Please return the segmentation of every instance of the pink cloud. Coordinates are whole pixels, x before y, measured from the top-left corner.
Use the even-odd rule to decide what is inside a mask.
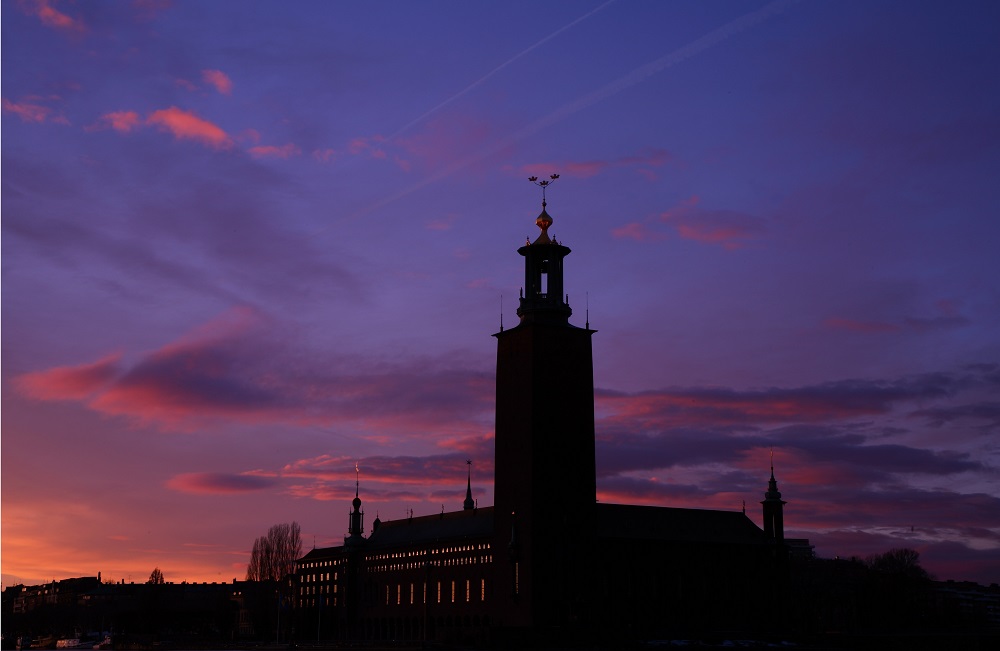
[[[291,143],[281,146],[272,146],[274,145],[250,147],[249,151],[254,157],[263,158],[278,158],[285,159],[301,154],[300,148]]]
[[[658,241],[666,238],[665,234],[651,230],[646,224],[639,222],[632,222],[612,230],[613,237],[620,239],[632,239],[636,241]]]
[[[412,168],[412,163],[408,160],[402,158],[398,156],[394,156],[393,159],[399,169],[406,173],[410,172]]]
[[[861,333],[881,333],[898,332],[901,328],[897,325],[883,322],[867,321],[859,321],[851,319],[836,317],[830,317],[823,322],[825,326],[832,329],[844,330]]]
[[[408,137],[400,138],[390,143],[400,148],[405,157],[400,157],[396,162],[405,171],[409,171],[410,165],[435,169],[445,167],[467,156],[468,152],[489,141],[494,135],[495,124],[466,115],[454,115],[431,120],[426,123],[420,132]]]
[[[226,74],[219,70],[206,69],[202,71],[202,80],[216,88],[219,93],[229,95],[232,89],[232,81]]]
[[[77,32],[85,31],[85,26],[82,21],[76,19],[53,8],[50,4],[48,0],[34,0],[36,1],[21,6],[26,6],[29,12],[39,18],[44,25],[52,28],[66,31]]]
[[[175,79],[174,84],[186,90],[193,92],[197,90],[197,86],[189,80],[185,79]]]
[[[354,155],[357,155],[369,150],[371,146],[367,138],[359,137],[350,141],[347,147],[349,152]]]
[[[180,492],[195,494],[236,494],[257,491],[269,488],[275,484],[275,479],[247,474],[205,473],[184,473],[171,478],[166,484],[168,488]]]
[[[681,237],[707,244],[719,245],[730,250],[741,248],[746,241],[759,237],[765,230],[762,220],[749,214],[728,210],[708,210],[696,207],[700,204],[700,197],[693,195],[675,206],[661,213],[660,220],[673,226]]]
[[[114,129],[121,132],[129,132],[141,125],[141,120],[137,113],[132,111],[120,111],[105,114],[100,118]]]
[[[48,400],[65,400],[82,399],[98,391],[114,379],[120,372],[121,354],[112,354],[92,363],[76,366],[67,366],[26,374],[17,379],[17,385],[22,392],[34,398]]]
[[[15,103],[3,98],[2,103],[2,107],[4,111],[17,115],[22,121],[27,122],[43,123],[47,120],[52,112],[50,108],[36,104],[26,103]]]
[[[318,149],[313,151],[312,155],[315,160],[325,163],[331,162],[333,160],[336,153],[334,149],[328,148],[324,149]]]
[[[569,160],[553,162],[535,163],[522,166],[519,171],[527,175],[545,178],[554,173],[564,174],[569,177],[584,178],[590,178],[613,168],[634,168],[639,173],[647,178],[656,178],[656,174],[651,168],[658,168],[672,161],[672,156],[664,149],[645,149],[636,154],[608,160],[573,161]]]
[[[191,112],[184,111],[176,107],[156,111],[147,118],[147,124],[156,125],[172,134],[179,139],[189,139],[198,141],[217,149],[223,149],[232,146],[232,141],[226,133],[216,125],[201,118]]]
[[[425,228],[428,230],[441,231],[446,231],[451,229],[458,217],[456,214],[449,215],[433,219],[425,223]]]

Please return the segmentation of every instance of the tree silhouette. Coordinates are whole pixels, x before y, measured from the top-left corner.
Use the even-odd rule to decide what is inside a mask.
[[[246,580],[251,581],[279,581],[284,577],[294,571],[294,563],[301,555],[302,547],[299,525],[294,521],[289,524],[285,523],[273,525],[265,536],[258,537],[254,542],[248,566]]]
[[[919,551],[907,548],[894,548],[882,554],[877,554],[867,557],[864,564],[870,569],[877,572],[920,580],[929,579],[929,574],[919,565]]]
[[[162,571],[156,566],[151,573],[147,583],[157,585],[166,583]]]

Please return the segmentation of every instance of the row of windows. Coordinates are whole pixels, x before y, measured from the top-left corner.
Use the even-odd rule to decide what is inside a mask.
[[[397,552],[381,554],[374,554],[367,556],[368,560],[385,560],[401,558],[422,557],[428,554],[461,553],[461,552],[490,550],[490,543],[481,543],[481,544],[439,548],[434,548],[426,550],[414,550],[403,552]]]
[[[390,606],[393,602],[401,606],[404,602],[404,584],[396,584],[394,594],[391,585],[386,585],[385,604]],[[450,604],[462,599],[461,585],[453,580],[450,584]],[[464,602],[471,602],[474,597],[474,587],[471,580],[467,579],[464,582]],[[408,587],[408,603],[412,605],[417,603],[416,584],[411,582]],[[486,579],[481,579],[478,586],[478,601],[485,602],[486,598]],[[423,582],[418,603],[427,604],[427,582]],[[442,603],[443,582],[436,581],[436,603]],[[444,583],[444,597],[449,597],[448,585]]]
[[[327,606],[333,605],[335,608],[338,604],[338,600],[336,596],[331,600],[329,597],[325,598],[320,597],[320,605]],[[317,604],[317,599],[299,599],[299,607],[315,607]]]
[[[324,573],[320,573],[317,579],[317,574],[306,574],[302,575],[302,582],[306,582],[326,581],[330,581],[331,577],[331,573],[326,573],[324,578]],[[333,574],[333,580],[336,581],[339,575],[335,572]]]
[[[331,567],[336,566],[341,564],[343,562],[340,560],[329,560],[325,561],[316,561],[304,563],[298,565],[298,569],[307,569],[323,567]]]
[[[400,563],[374,565],[367,568],[371,572],[378,572],[421,569],[425,567],[448,567],[481,563],[492,563],[492,555],[484,555],[459,558],[440,559],[429,561],[415,561]]]
[[[300,596],[302,595],[317,594],[317,586],[300,586]],[[319,593],[323,595],[324,591],[327,595],[331,593],[331,585],[321,586],[319,588]],[[332,585],[332,591],[335,595],[338,591],[338,585]]]

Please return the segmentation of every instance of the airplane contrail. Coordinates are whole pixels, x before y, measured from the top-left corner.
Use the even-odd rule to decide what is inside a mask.
[[[410,128],[482,84],[491,77],[511,64],[560,34],[582,21],[597,13],[616,0],[609,0],[538,41],[501,64],[462,90],[443,101],[400,128],[388,137],[390,141]]]
[[[715,29],[690,43],[638,68],[610,83],[561,107],[503,139],[449,165],[431,175],[396,193],[378,200],[369,206],[351,215],[350,220],[367,214],[447,177],[461,169],[492,155],[580,111],[617,94],[647,79],[651,76],[693,57],[746,30],[797,3],[800,0],[775,0],[761,8],[743,15]]]

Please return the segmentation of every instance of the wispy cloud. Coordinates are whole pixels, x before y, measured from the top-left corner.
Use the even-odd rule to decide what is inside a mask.
[[[759,237],[766,232],[763,220],[748,214],[737,211],[720,209],[709,210],[700,207],[701,197],[693,195],[662,213],[659,217],[660,221],[673,227],[680,237],[708,244],[719,245],[730,250],[740,248],[748,241]]]
[[[232,141],[225,131],[216,125],[199,117],[192,112],[182,110],[176,107],[154,111],[146,120],[148,124],[155,125],[172,134],[175,138],[194,140],[216,149],[226,149],[232,145]]]
[[[488,427],[493,388],[489,375],[451,366],[447,360],[412,360],[387,367],[360,364],[353,357],[319,360],[303,365],[300,353],[280,342],[281,338],[270,331],[268,322],[252,310],[241,308],[226,314],[126,366],[115,356],[81,367],[51,369],[22,376],[19,381],[24,392],[39,400],[76,399],[95,411],[179,431],[193,431],[209,422],[311,424],[340,424],[351,427],[361,436],[397,436],[426,437],[480,431]]]
[[[14,114],[24,122],[33,123],[39,123],[52,122],[65,125],[69,123],[65,116],[57,113],[51,108],[39,102],[40,98],[31,98],[21,102],[13,102],[4,98],[1,103],[4,112]]]
[[[49,0],[28,0],[30,1],[20,3],[28,13],[36,16],[46,26],[55,29],[68,32],[82,32],[86,31],[86,27],[82,20],[73,17],[54,8]]]
[[[124,132],[129,132],[141,126],[141,119],[137,113],[133,111],[118,111],[104,114],[101,118],[101,121],[117,131]]]
[[[207,69],[202,71],[202,80],[216,89],[220,93],[226,95],[231,94],[233,85],[231,79],[223,72],[219,70]]]
[[[253,156],[259,158],[273,158],[286,159],[297,156],[301,154],[301,149],[293,143],[288,143],[281,146],[268,145],[266,146],[262,145],[249,148],[249,153]]]
[[[167,487],[178,492],[197,494],[233,494],[260,491],[274,486],[276,482],[271,478],[246,474],[210,473],[186,473],[175,476],[166,482]]]
[[[663,166],[673,161],[673,157],[667,150],[658,148],[648,148],[636,153],[609,160],[594,160],[582,161],[568,160],[534,163],[521,166],[518,170],[524,175],[546,177],[551,173],[557,172],[568,177],[587,178],[595,176],[611,169],[622,168],[631,168],[642,172],[646,178],[655,178],[655,169]]]
[[[92,363],[76,366],[64,366],[24,375],[17,379],[17,384],[23,392],[37,399],[54,400],[83,399],[95,393],[112,381],[121,372],[121,354],[112,354]]]

